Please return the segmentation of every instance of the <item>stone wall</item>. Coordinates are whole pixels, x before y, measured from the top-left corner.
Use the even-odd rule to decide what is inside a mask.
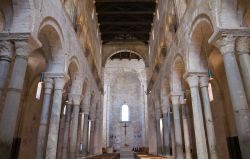
[[[125,143],[125,134],[124,123],[121,123],[121,109],[122,105],[126,103],[129,107],[129,111],[130,123],[128,124],[126,142],[131,148],[136,147],[140,147],[145,146],[145,122],[146,104],[145,95],[146,87],[145,89],[146,79],[145,68],[143,60],[127,60],[108,60],[104,70],[104,80],[105,96],[104,98],[106,102],[105,104],[106,108],[104,114],[104,133],[108,139],[109,146],[113,147],[119,150]]]

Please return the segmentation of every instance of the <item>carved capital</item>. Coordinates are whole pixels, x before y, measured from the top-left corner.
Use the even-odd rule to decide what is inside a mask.
[[[8,58],[10,60],[13,56],[14,48],[13,44],[9,41],[0,41],[0,58]]]
[[[179,99],[180,101],[181,106],[182,105],[186,104],[186,99],[185,101],[184,95],[181,95]]]
[[[179,95],[171,95],[171,100],[173,105],[179,105],[180,103],[180,99],[179,101],[180,97]]]
[[[227,36],[219,38],[216,42],[215,44],[217,48],[219,48],[222,54],[233,53],[235,50],[235,40],[236,38],[232,35],[227,35]]]
[[[69,97],[69,101],[70,101],[72,105],[78,105],[79,106],[83,97],[81,94],[71,93],[67,96]]]
[[[194,87],[198,87],[199,83],[199,79],[198,75],[192,74],[190,76],[189,74],[186,78],[187,83],[188,83],[190,88]]]
[[[249,37],[239,37],[236,41],[236,49],[238,54],[248,54],[250,51],[250,47],[249,49],[250,42]]]
[[[200,86],[201,87],[208,87],[209,79],[209,77],[207,76],[202,76],[199,78]]]
[[[53,88],[53,84],[54,82],[52,78],[45,77],[44,81],[45,89],[45,94],[51,94]]]
[[[23,57],[21,58],[25,58],[27,59],[29,54],[33,51],[33,46],[32,46],[26,41],[15,41],[16,56]]]
[[[70,76],[66,75],[62,77],[56,77],[54,78],[55,86],[55,90],[62,90],[69,79],[69,77]]]

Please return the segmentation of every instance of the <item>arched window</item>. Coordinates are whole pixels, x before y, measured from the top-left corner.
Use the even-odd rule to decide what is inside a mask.
[[[123,106],[122,104],[122,121],[127,122],[125,121],[129,121],[129,109],[128,105],[124,104]]]

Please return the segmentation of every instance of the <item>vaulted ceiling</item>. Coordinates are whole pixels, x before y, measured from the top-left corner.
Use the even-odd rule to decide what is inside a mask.
[[[96,9],[98,16],[98,20],[100,24],[100,28],[101,36],[103,43],[116,42],[126,42],[135,41],[144,42],[146,45],[148,42],[153,20],[156,4],[156,0],[96,0]]]

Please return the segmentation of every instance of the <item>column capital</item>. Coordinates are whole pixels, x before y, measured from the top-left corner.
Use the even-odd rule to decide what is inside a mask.
[[[79,106],[83,97],[81,94],[73,93],[69,93],[68,95],[70,103],[75,106],[77,106],[75,105]]]
[[[194,87],[198,87],[199,83],[199,79],[198,75],[192,74],[191,74],[187,76],[186,79],[187,83],[188,83],[190,88]]]
[[[54,82],[52,78],[47,77],[46,76],[44,80],[45,90],[45,94],[51,94],[53,87]]]
[[[180,104],[180,100],[178,99],[180,99],[180,95],[171,95],[171,100],[173,105],[179,105]]]
[[[220,50],[222,54],[233,53],[235,50],[235,43],[236,37],[232,35],[228,34],[230,35],[223,36],[225,37],[221,37],[215,42],[215,46],[220,49]]]
[[[200,86],[201,87],[208,87],[209,79],[209,77],[207,76],[202,76],[199,78]]]
[[[250,51],[249,44],[250,46],[250,41],[249,37],[239,37],[238,39],[237,37],[236,44],[236,50],[238,54],[248,54]]]
[[[181,95],[179,99],[180,101],[181,106],[182,105],[186,104],[186,99],[185,101],[184,95]]]
[[[8,60],[12,60],[11,59],[13,56],[14,51],[14,47],[12,43],[9,41],[0,41],[0,59],[4,58],[4,59]]]
[[[60,77],[54,77],[55,86],[55,90],[62,90],[69,79],[69,76],[67,75]]]
[[[16,56],[17,56],[27,59],[29,54],[33,51],[34,47],[33,49],[33,46],[26,41],[22,40],[23,41],[15,41]]]

